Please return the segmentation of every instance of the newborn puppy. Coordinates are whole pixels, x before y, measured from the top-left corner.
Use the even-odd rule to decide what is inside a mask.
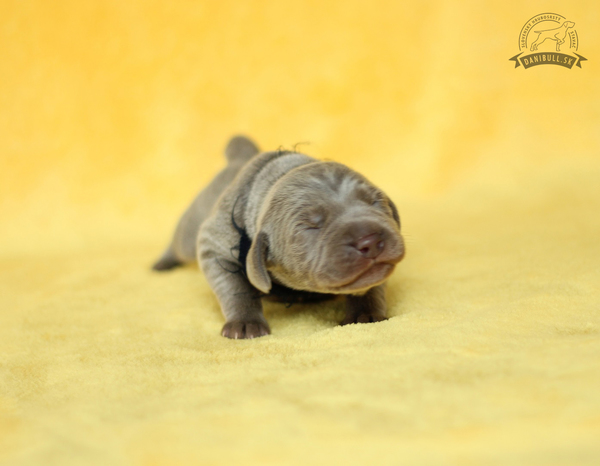
[[[229,338],[252,338],[270,334],[269,326],[263,314],[261,297],[270,296],[289,302],[304,302],[330,298],[336,295],[346,295],[346,317],[340,324],[374,322],[386,319],[384,283],[404,254],[404,245],[400,230],[400,220],[396,207],[387,196],[364,177],[339,163],[318,161],[306,155],[290,151],[259,152],[255,144],[247,138],[239,136],[230,141],[225,152],[229,164],[198,196],[181,218],[172,241],[166,252],[152,267],[156,270],[166,270],[193,260],[198,260],[219,302],[226,321],[221,334]]]

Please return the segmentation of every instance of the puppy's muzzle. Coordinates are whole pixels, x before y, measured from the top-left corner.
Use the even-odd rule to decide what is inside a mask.
[[[335,248],[337,254],[331,254],[333,260],[329,263],[327,277],[325,279],[336,292],[349,292],[366,289],[380,283],[390,275],[395,265],[404,257],[404,246],[401,235],[393,229],[379,222],[365,219],[352,221],[343,226],[342,240]]]
[[[399,236],[387,228],[382,227],[380,223],[369,221],[355,221],[346,225],[343,237],[346,239],[346,244],[359,254],[355,255],[359,261],[364,260],[368,260],[378,262],[386,262],[397,263],[402,257],[404,252],[404,248]]]
[[[376,232],[360,237],[358,240],[351,244],[363,257],[370,259],[375,259],[383,250],[385,246],[385,243],[383,239],[383,234],[380,232]]]

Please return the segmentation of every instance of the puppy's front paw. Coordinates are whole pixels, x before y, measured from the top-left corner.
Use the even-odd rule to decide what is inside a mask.
[[[347,315],[344,319],[339,325],[346,325],[356,323],[367,323],[383,321],[389,319],[385,316],[378,314],[364,313],[355,314]]]
[[[263,336],[270,334],[270,328],[266,322],[258,321],[230,321],[225,324],[221,332],[222,336],[233,339],[250,339]]]

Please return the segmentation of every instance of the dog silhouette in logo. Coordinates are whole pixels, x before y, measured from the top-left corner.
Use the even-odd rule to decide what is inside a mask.
[[[570,28],[574,27],[575,23],[570,21],[566,21],[559,27],[555,28],[546,30],[538,31],[533,32],[539,34],[536,40],[531,44],[530,51],[536,51],[538,48],[538,46],[548,39],[556,41],[556,52],[560,51],[560,45],[564,43],[566,38],[567,32]]]

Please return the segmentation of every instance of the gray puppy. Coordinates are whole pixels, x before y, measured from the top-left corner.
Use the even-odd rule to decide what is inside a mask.
[[[229,164],[197,197],[180,220],[171,243],[166,252],[152,267],[156,270],[167,270],[182,264],[198,260],[219,302],[226,321],[221,334],[229,338],[252,338],[270,334],[269,326],[263,314],[261,298],[267,296],[287,302],[306,302],[346,295],[346,317],[340,324],[374,322],[386,319],[385,281],[404,255],[404,244],[400,231],[400,220],[396,207],[388,197],[364,177],[339,163],[318,161],[306,155],[291,151],[260,152],[257,146],[247,138],[238,135],[230,141],[225,152]]]

